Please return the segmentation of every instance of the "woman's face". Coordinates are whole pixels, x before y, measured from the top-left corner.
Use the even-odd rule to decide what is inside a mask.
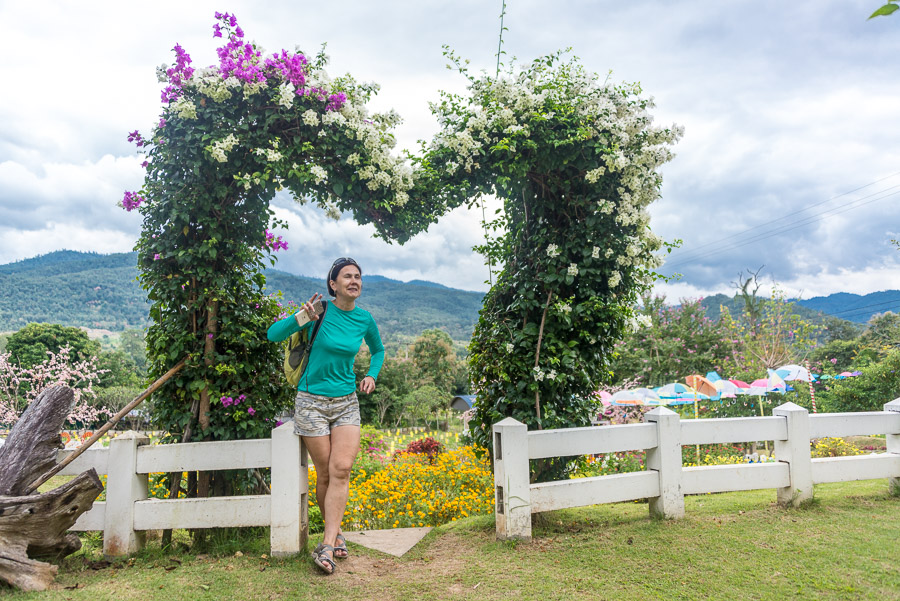
[[[353,265],[345,265],[339,272],[335,280],[332,280],[331,285],[335,293],[336,297],[345,297],[353,299],[358,298],[361,292],[362,285],[360,269]]]

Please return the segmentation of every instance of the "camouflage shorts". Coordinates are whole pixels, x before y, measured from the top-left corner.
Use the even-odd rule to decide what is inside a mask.
[[[333,428],[340,426],[351,425],[360,426],[361,422],[358,400],[355,392],[341,397],[331,397],[314,394],[299,390],[295,398],[294,421],[294,432],[299,435],[309,437],[328,436]]]

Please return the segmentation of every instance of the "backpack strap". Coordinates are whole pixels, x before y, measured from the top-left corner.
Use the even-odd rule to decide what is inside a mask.
[[[311,334],[309,343],[310,351],[318,332],[321,325],[327,312],[328,301],[322,300],[323,309],[322,313],[316,321]]]

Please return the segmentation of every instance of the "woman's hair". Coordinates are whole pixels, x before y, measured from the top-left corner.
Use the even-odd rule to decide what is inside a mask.
[[[341,257],[334,261],[334,262],[330,269],[326,278],[326,286],[329,294],[334,298],[336,295],[330,283],[331,281],[335,281],[338,275],[343,268],[349,265],[355,266],[359,271],[361,276],[361,269],[357,262],[353,259],[348,257]]]

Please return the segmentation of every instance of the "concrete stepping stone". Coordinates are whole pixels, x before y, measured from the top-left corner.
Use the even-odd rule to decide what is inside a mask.
[[[368,530],[343,533],[347,541],[375,550],[398,557],[402,556],[418,543],[427,533],[431,531],[433,527],[416,527],[414,528],[402,528],[379,530]]]

